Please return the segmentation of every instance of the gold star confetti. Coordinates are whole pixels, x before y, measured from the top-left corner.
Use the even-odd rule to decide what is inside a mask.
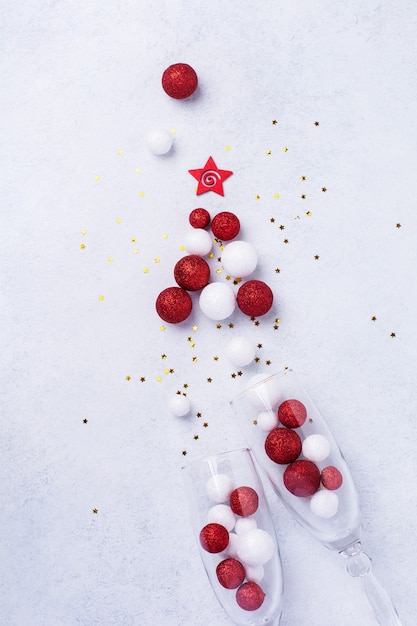
[[[162,380],[162,378],[163,377],[160,376],[156,377],[156,381],[159,382],[163,381]]]
[[[267,155],[271,155],[272,154],[271,150],[267,150],[266,153]]]
[[[255,199],[258,200],[260,199],[260,195],[255,195]]]
[[[280,199],[280,194],[279,193],[275,193],[274,196],[274,198],[278,199],[279,197]]]
[[[116,219],[116,222],[120,224],[121,222],[122,224],[122,217],[121,219],[120,217]]]
[[[141,169],[140,171],[140,168],[136,168],[135,171],[136,173],[140,173]]]
[[[94,178],[95,181],[99,181],[100,179],[100,177],[96,175]]]
[[[281,225],[279,226],[280,230],[284,230],[285,228],[285,226],[283,225]]]
[[[280,318],[275,318],[275,323],[279,323],[278,324],[281,322]]]
[[[231,321],[228,325],[229,328],[234,328],[234,325]]]
[[[399,228],[397,229],[401,228],[401,224],[399,223],[397,223],[396,226],[396,228]]]
[[[255,359],[254,359],[257,364],[260,360],[260,358],[259,357],[255,357]]]
[[[150,268],[147,267],[143,268],[143,272],[146,273],[150,272],[149,271],[149,269]]]
[[[273,218],[270,218],[270,222],[273,223],[275,222],[275,218],[271,217]]]
[[[319,255],[315,255],[314,258],[315,260],[319,260],[320,256],[319,258]]]
[[[260,323],[257,319],[254,323],[255,326],[259,326],[260,324]]]
[[[86,247],[84,243],[83,243],[79,246],[81,247],[79,248],[84,250]]]
[[[213,355],[213,360],[216,361],[220,360],[219,359],[219,358],[216,354],[214,357]]]
[[[139,194],[139,196],[143,198],[145,196],[145,192],[144,191],[140,191]]]
[[[82,235],[85,235],[87,232],[84,228],[81,232]]]
[[[255,418],[253,421],[254,426],[255,425],[256,426],[258,422],[257,421]]]
[[[278,268],[276,268],[275,271],[275,273],[280,273],[281,270]]]
[[[100,301],[104,301],[104,297],[105,299],[104,295],[100,295],[99,298]]]
[[[171,371],[167,368],[164,369],[164,374],[166,374],[166,375]]]
[[[187,455],[187,451],[185,450],[183,450],[182,453],[183,456],[186,456]]]
[[[278,121],[277,120],[273,120],[272,123],[273,125],[277,125],[278,123]]]
[[[182,251],[186,250],[185,249],[185,246],[183,245],[181,245],[179,249]]]
[[[269,365],[267,366],[271,365],[271,361],[269,360],[267,360],[266,363],[266,365]]]
[[[193,362],[197,362],[198,360],[198,359],[195,355],[192,359]]]
[[[216,328],[219,329],[221,329],[222,326],[219,322],[217,325],[216,323]]]
[[[113,262],[113,257],[108,257],[107,261],[108,259],[108,262]]]
[[[93,514],[98,514],[98,512],[99,512],[97,508],[95,508],[92,510]]]
[[[276,324],[274,324],[273,328],[274,330],[278,330],[279,328],[280,327]]]
[[[212,378],[208,377],[210,378],[207,378],[207,382],[210,383],[212,382]]]
[[[231,376],[234,380],[236,377],[236,373],[232,373]]]
[[[131,379],[131,376],[128,375],[124,378],[128,381],[132,380]]]
[[[288,244],[289,242],[289,240],[287,239],[285,239],[283,240],[284,244]]]
[[[196,325],[195,324],[192,328],[193,331],[197,331],[198,330],[198,326]]]
[[[238,371],[237,374],[238,376],[242,376],[243,374],[243,372],[242,371]]]
[[[86,418],[84,418],[83,421],[84,424],[87,424],[88,423],[88,419]]]
[[[371,321],[376,321],[377,320],[376,316],[372,316]]]
[[[204,422],[203,425],[204,428],[207,428],[208,427],[208,423],[206,422]]]
[[[214,252],[213,254],[212,252],[208,255],[210,259],[214,258]]]
[[[165,353],[161,355],[162,360],[163,359],[166,359],[167,357],[167,356]]]
[[[163,325],[161,325],[160,328],[161,331],[165,331],[166,329],[167,328]]]
[[[123,151],[122,150],[118,150],[117,153],[118,155],[122,155],[123,153]]]
[[[306,199],[306,195],[304,194],[302,194],[301,197],[301,199]]]
[[[322,192],[326,192],[327,190],[327,188],[326,187],[322,187],[321,191],[322,189]]]
[[[131,240],[132,243],[135,243],[136,242],[136,238],[134,237],[132,237]]]
[[[222,273],[222,269],[221,268],[217,268],[216,271],[217,274],[221,274]]]
[[[197,412],[196,415],[197,418],[199,418],[203,415],[202,414],[201,412]]]
[[[397,337],[396,336],[396,333],[394,332],[393,332],[389,335],[393,338]]]
[[[226,145],[225,148],[226,151],[230,151],[231,147],[230,145]]]
[[[194,440],[198,440],[199,439],[199,435],[194,435],[193,439],[194,437]]]
[[[306,180],[306,176],[302,175],[304,176],[301,176],[301,180],[304,181]]]
[[[162,236],[163,239],[167,239],[168,237],[169,236],[165,233],[163,233]]]
[[[140,382],[142,382],[142,383],[146,381],[146,378],[144,377],[140,377]]]
[[[307,216],[311,216],[312,215],[311,211],[307,211],[306,214]]]
[[[160,263],[160,258],[158,257],[157,256],[154,260],[155,263]]]
[[[133,252],[135,253],[133,254],[138,254],[139,253],[139,249],[135,248],[134,248]]]
[[[258,343],[257,346],[258,349],[261,349],[263,347],[261,343]]]
[[[187,389],[188,388],[188,384],[186,382],[184,385],[183,383],[183,388]]]
[[[287,152],[288,151],[288,147],[283,147],[283,152]]]
[[[317,121],[315,121],[314,124],[315,126],[319,126],[319,122]]]

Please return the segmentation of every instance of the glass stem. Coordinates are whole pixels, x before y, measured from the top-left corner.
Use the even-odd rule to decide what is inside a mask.
[[[352,577],[360,579],[368,600],[368,602],[373,611],[377,623],[381,626],[402,626],[400,619],[390,597],[387,592],[372,572],[372,566],[371,559],[362,550],[361,542],[357,541],[339,554],[347,558],[346,567],[347,571]]]

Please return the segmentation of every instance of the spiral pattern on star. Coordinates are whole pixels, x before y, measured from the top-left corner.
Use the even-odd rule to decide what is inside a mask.
[[[214,170],[208,170],[204,171],[201,177],[200,181],[205,187],[210,188],[215,187],[218,182],[221,181],[221,176],[219,172]]]

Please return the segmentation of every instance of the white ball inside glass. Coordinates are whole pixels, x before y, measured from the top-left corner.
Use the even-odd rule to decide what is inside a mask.
[[[180,417],[184,416],[188,414],[190,410],[190,401],[187,397],[182,394],[176,394],[171,397],[168,404],[170,409],[174,416]]]
[[[236,534],[234,532],[230,532],[229,537],[229,542],[227,547],[224,552],[224,555],[230,558],[237,558],[238,552],[238,547],[240,543],[240,537]]]
[[[211,235],[205,230],[200,228],[189,230],[185,235],[184,240],[184,246],[186,250],[189,254],[195,254],[200,256],[204,256],[208,254],[212,248],[213,242]]]
[[[168,153],[171,149],[173,144],[173,137],[172,133],[165,129],[153,129],[147,134],[146,138],[146,142],[149,149],[152,153],[156,155],[160,155]]]
[[[239,540],[237,552],[238,558],[246,564],[251,566],[262,565],[271,559],[275,549],[275,542],[269,533],[262,529],[257,528],[247,532],[242,535],[239,535]]]
[[[338,496],[335,492],[323,489],[316,492],[312,497],[310,501],[310,507],[312,512],[317,516],[323,518],[330,518],[337,514],[339,504],[339,500]]]
[[[229,505],[223,504],[218,504],[209,509],[207,516],[208,523],[216,523],[220,524],[226,528],[229,532],[235,527],[236,519],[235,515]]]
[[[269,432],[278,426],[278,420],[277,411],[268,410],[270,411],[261,411],[258,415],[256,421],[257,421],[257,425],[261,430],[265,432]]]
[[[243,367],[254,360],[256,348],[252,341],[242,336],[237,336],[229,341],[226,347],[226,354],[228,359],[234,366]]]
[[[247,581],[258,583],[260,583],[264,577],[264,569],[263,565],[259,565],[255,566],[246,565],[245,570],[246,577]]]
[[[227,244],[222,252],[221,259],[222,264],[227,273],[235,277],[246,277],[254,271],[256,267],[258,259],[258,255],[256,250],[250,243],[243,241],[237,241]]]
[[[199,303],[201,310],[209,319],[216,320],[222,320],[230,316],[235,309],[236,301],[234,292],[230,286],[224,283],[216,282],[207,285],[200,294]]]
[[[206,484],[206,488],[207,494],[213,501],[221,503],[226,501],[230,496],[234,488],[234,484],[232,478],[225,474],[215,474],[209,478]]]
[[[307,437],[303,442],[302,447],[302,452],[305,457],[310,460],[314,462],[320,462],[324,460],[329,456],[330,452],[330,443],[328,439],[323,435],[319,434],[312,434]]]
[[[255,519],[250,517],[245,517],[241,518],[238,518],[235,525],[235,531],[238,535],[242,535],[249,531],[254,529],[257,528],[257,523]]]
[[[253,376],[249,381],[246,387],[246,396],[248,400],[255,408],[271,410],[281,401],[281,393],[278,380],[269,374],[264,374],[260,373]]]

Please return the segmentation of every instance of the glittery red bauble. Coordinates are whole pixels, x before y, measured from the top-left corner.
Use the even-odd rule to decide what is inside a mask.
[[[273,295],[272,291],[268,285],[262,281],[256,280],[250,280],[241,285],[237,293],[237,304],[241,311],[248,316],[258,317],[267,313],[271,308],[273,301]]]
[[[312,495],[318,490],[320,483],[320,472],[316,464],[307,460],[297,460],[290,464],[286,469],[283,476],[283,481],[286,488],[294,495],[300,497],[307,497]]]
[[[177,64],[170,65],[164,72],[162,76],[162,86],[165,92],[171,97],[177,99],[183,99],[187,98],[193,94],[197,88],[198,82],[198,78],[196,72],[190,65],[183,63],[175,63]]]
[[[238,587],[242,584],[245,578],[245,570],[241,562],[232,558],[228,558],[219,563],[216,569],[217,578],[222,586],[228,589],[234,589]]]
[[[194,291],[201,289],[209,283],[210,275],[210,268],[206,261],[201,257],[197,255],[189,255],[180,259],[176,264],[174,268],[174,278],[178,285],[184,289]]]
[[[224,241],[228,241],[236,237],[240,230],[240,222],[236,215],[230,212],[221,212],[216,215],[213,219],[211,224],[211,228],[214,235],[217,239]]]
[[[210,523],[201,529],[199,537],[202,548],[211,553],[217,553],[223,551],[227,546],[229,542],[229,534],[227,530],[223,525],[216,523]]]
[[[285,428],[274,428],[267,436],[264,444],[266,453],[271,460],[279,464],[286,464],[296,460],[300,454],[302,449],[302,443],[300,437],[295,431]]]
[[[253,611],[259,608],[262,604],[265,598],[265,594],[261,587],[257,583],[253,582],[246,582],[237,590],[236,595],[236,600],[239,606],[243,609],[249,611]]]
[[[278,418],[281,423],[285,426],[289,428],[296,428],[304,424],[307,416],[307,411],[303,403],[298,400],[294,399],[290,399],[285,401],[279,406],[278,413]]]
[[[230,499],[230,506],[233,512],[237,515],[244,517],[252,515],[257,509],[259,500],[257,492],[253,488],[246,486],[237,487],[231,494]]]
[[[192,210],[189,216],[189,222],[193,228],[203,228],[207,227],[210,223],[210,214],[206,209],[202,208],[197,208]]]
[[[342,485],[343,479],[342,473],[334,466],[328,466],[322,469],[321,476],[321,481],[324,487],[329,490],[336,490]]]
[[[190,315],[192,308],[192,301],[190,295],[183,289],[179,287],[169,287],[161,292],[158,296],[156,302],[156,310],[159,316],[166,322],[175,324],[183,321]]]

